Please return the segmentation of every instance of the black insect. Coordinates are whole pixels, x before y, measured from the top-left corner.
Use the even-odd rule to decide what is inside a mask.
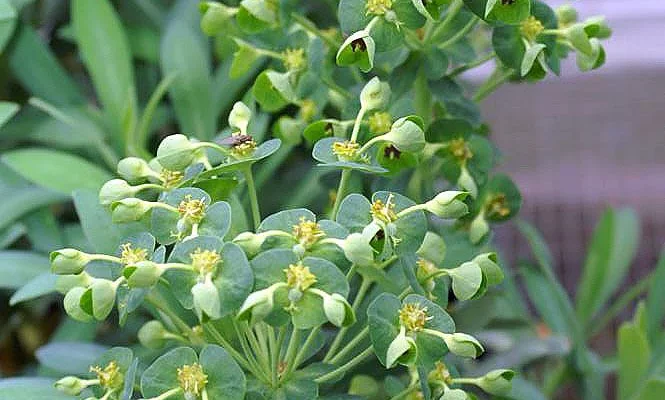
[[[229,147],[235,147],[242,144],[249,142],[254,139],[249,135],[239,134],[241,135],[233,135],[222,139],[218,141],[218,144]]]

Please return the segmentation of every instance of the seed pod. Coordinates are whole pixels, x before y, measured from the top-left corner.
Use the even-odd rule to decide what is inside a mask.
[[[55,251],[50,254],[51,270],[53,273],[61,275],[80,274],[88,263],[93,260],[91,256],[78,250],[69,248],[66,248]]]
[[[99,198],[100,204],[105,206],[117,201],[121,200],[125,198],[132,197],[136,192],[136,190],[124,180],[120,179],[112,179],[105,183],[100,190],[99,194]]]
[[[464,203],[464,199],[468,196],[468,192],[458,191],[446,191],[440,193],[425,204],[426,209],[433,214],[441,218],[448,219],[456,219],[468,214],[468,206]]]
[[[378,77],[374,77],[365,85],[360,94],[361,107],[367,111],[382,108],[386,105],[390,97],[391,92],[389,84],[385,82],[381,82]]]

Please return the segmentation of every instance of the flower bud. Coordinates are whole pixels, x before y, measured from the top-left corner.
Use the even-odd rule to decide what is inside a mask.
[[[477,379],[477,385],[486,392],[498,396],[505,396],[512,390],[512,380],[514,376],[514,371],[505,369],[501,369],[499,370],[495,370],[488,373],[484,376]]]
[[[364,237],[361,233],[352,233],[343,240],[337,240],[336,243],[343,251],[346,258],[351,262],[359,266],[368,266],[374,264],[374,250],[369,242],[369,239]]]
[[[135,182],[155,174],[155,173],[149,166],[148,162],[138,157],[128,157],[120,160],[117,166],[117,171],[119,175],[128,181]]]
[[[485,218],[483,213],[479,213],[474,219],[471,223],[469,233],[471,242],[475,244],[479,242],[486,236],[489,231],[489,226]]]
[[[163,139],[157,150],[157,159],[160,165],[167,169],[180,171],[183,170],[193,162],[195,155],[194,153],[197,147],[187,136],[180,134],[174,134]]]
[[[448,348],[452,353],[461,357],[475,358],[484,352],[484,349],[480,342],[472,336],[467,334],[457,332],[452,334],[442,334],[441,336],[444,340]]]
[[[217,319],[221,318],[221,305],[218,290],[212,281],[211,277],[208,275],[203,282],[198,282],[192,287],[191,292],[193,296],[193,301],[195,310],[200,320],[203,320],[204,313],[212,319]]]
[[[578,14],[576,10],[572,6],[568,4],[564,4],[556,8],[555,12],[559,23],[562,26],[567,26],[576,22],[578,18]]]
[[[237,12],[236,8],[229,7],[222,3],[218,2],[207,1],[199,3],[199,9],[202,15],[200,25],[203,32],[209,36],[215,36],[222,32],[226,27],[228,22]]]
[[[355,316],[352,308],[346,299],[338,293],[334,293],[330,295],[323,296],[323,304],[324,312],[328,320],[334,325],[338,327],[344,327],[349,326],[355,322]]]
[[[246,299],[238,312],[237,317],[240,320],[249,320],[252,324],[262,320],[272,312],[274,305],[274,298],[273,300],[274,293],[278,286],[274,285],[268,288],[251,293]]]
[[[151,261],[140,261],[136,263],[126,266],[123,271],[123,275],[127,280],[128,286],[132,288],[148,288],[156,284],[159,280],[164,270],[159,264]]]
[[[426,143],[422,125],[414,121],[418,117],[404,117],[397,120],[393,123],[389,132],[381,136],[382,139],[392,143],[398,150],[405,152],[421,152]]]
[[[137,335],[140,343],[147,348],[152,349],[159,349],[164,347],[165,343],[169,338],[170,333],[159,320],[153,320],[144,324],[139,330]]]
[[[115,303],[117,286],[113,281],[102,279],[95,279],[94,281],[82,296],[81,302],[81,306],[84,311],[98,320],[104,320],[111,312]]]
[[[468,196],[468,192],[456,191],[446,191],[440,193],[425,204],[426,209],[433,214],[441,218],[448,219],[456,219],[468,214],[468,206],[464,203],[464,199]]]
[[[99,200],[100,204],[105,206],[117,201],[133,196],[136,192],[135,189],[124,180],[120,179],[112,179],[105,183],[100,190],[99,195]]]
[[[74,275],[61,275],[57,277],[55,285],[55,289],[60,293],[65,294],[75,287],[87,287],[92,281],[91,276],[85,272]]]
[[[233,242],[241,247],[250,258],[259,252],[266,238],[265,235],[257,234],[250,232],[242,232],[236,236],[233,240]]]
[[[137,198],[126,198],[121,200],[111,203],[112,221],[115,223],[131,222],[140,220],[151,208],[150,203]]]
[[[91,256],[78,250],[69,248],[64,248],[50,253],[51,271],[56,274],[63,275],[78,274],[82,272],[87,264],[93,260]]]
[[[486,253],[476,256],[473,260],[473,262],[477,263],[480,267],[487,280],[487,284],[490,286],[496,285],[502,282],[504,277],[503,272],[501,268],[497,263],[497,257],[496,253]]]
[[[385,82],[381,82],[378,77],[374,77],[365,85],[360,94],[361,107],[367,111],[382,108],[386,105],[390,97],[391,92],[389,84]]]
[[[92,315],[88,313],[81,308],[81,299],[87,291],[87,289],[83,287],[75,287],[68,292],[65,296],[63,302],[64,308],[67,314],[74,319],[78,321],[84,322],[88,322],[93,319]]]
[[[67,376],[57,381],[54,385],[56,389],[68,395],[73,396],[78,396],[85,388],[89,386],[86,382],[79,378],[74,376]]]
[[[467,393],[464,391],[460,389],[454,389],[446,388],[443,395],[439,400],[468,400],[470,399]]]
[[[462,166],[461,169],[460,175],[457,182],[458,186],[471,195],[471,197],[476,198],[478,194],[478,189],[474,179],[470,174],[466,166]]]
[[[417,353],[417,348],[414,339],[406,335],[404,329],[401,329],[399,334],[393,339],[388,348],[386,356],[386,368],[392,368],[396,363],[405,364],[410,364],[415,360]]]
[[[251,111],[244,103],[239,101],[235,103],[229,115],[228,120],[230,126],[239,130],[241,135],[247,135],[247,129],[249,122],[251,118]]]
[[[356,65],[364,72],[368,72],[373,68],[375,52],[375,43],[373,39],[367,31],[361,30],[349,36],[340,47],[336,55],[336,63],[340,66],[345,66]]]

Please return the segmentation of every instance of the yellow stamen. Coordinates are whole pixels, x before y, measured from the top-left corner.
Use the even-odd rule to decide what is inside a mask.
[[[367,0],[366,7],[366,13],[376,15],[383,15],[390,10],[393,4],[393,0]]]
[[[141,261],[145,261],[147,258],[147,250],[142,248],[132,249],[132,243],[126,243],[121,245],[121,262],[126,265],[134,264]]]
[[[520,27],[520,31],[523,36],[530,41],[535,41],[536,37],[545,29],[542,23],[538,19],[533,16],[529,16],[527,19],[522,22]]]
[[[407,303],[399,310],[399,320],[401,325],[409,332],[418,332],[425,328],[426,323],[433,317],[427,316],[427,307],[423,307],[419,304],[415,303]]]
[[[177,378],[180,386],[185,393],[191,395],[198,397],[205,387],[208,382],[208,377],[204,372],[200,364],[198,362],[191,365],[185,365],[181,368],[177,368]]]
[[[285,272],[287,280],[286,282],[289,287],[303,292],[316,283],[317,279],[315,275],[311,273],[309,267],[302,265],[304,264],[291,264],[287,269],[283,270]]]
[[[100,366],[94,366],[90,367],[90,371],[96,374],[100,385],[106,389],[111,390],[121,388],[124,384],[124,376],[121,371],[116,361],[112,361],[102,369]]]
[[[291,71],[295,71],[300,70],[304,68],[306,64],[306,60],[305,56],[304,49],[300,48],[293,49],[288,47],[283,53],[284,61],[283,61],[287,69]]]
[[[333,143],[332,149],[334,154],[337,155],[340,160],[345,161],[349,161],[353,160],[357,157],[360,146],[357,142],[347,141],[338,141]]]
[[[314,221],[306,220],[306,217],[301,217],[299,224],[293,225],[293,229],[292,233],[295,237],[298,242],[306,248],[309,248],[319,240],[325,236],[325,234],[321,228],[319,224]]]
[[[397,220],[397,216],[395,210],[395,205],[392,201],[392,193],[388,198],[386,203],[384,205],[383,200],[377,199],[372,203],[371,208],[371,214],[374,219],[379,221],[385,224],[388,224]]]
[[[210,273],[214,273],[218,264],[220,263],[221,259],[220,255],[216,252],[208,250],[204,250],[197,248],[194,252],[190,254],[191,264],[198,273],[202,276],[204,276]]]
[[[202,220],[205,215],[205,210],[206,206],[203,199],[193,199],[191,195],[186,195],[180,203],[178,207],[178,211],[181,217],[188,220],[193,223],[198,223]]]

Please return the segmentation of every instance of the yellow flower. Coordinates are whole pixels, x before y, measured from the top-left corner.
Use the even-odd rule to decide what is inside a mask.
[[[100,385],[106,389],[117,389],[122,387],[124,383],[124,376],[121,371],[116,361],[111,361],[106,367],[102,368],[100,366],[96,366],[90,367],[90,371],[96,374]]]
[[[202,276],[204,276],[210,273],[214,273],[216,266],[220,263],[221,259],[220,255],[216,252],[208,250],[204,250],[197,248],[194,252],[190,254],[191,264],[198,273]]]
[[[293,49],[288,47],[283,53],[283,61],[287,69],[291,71],[295,71],[300,70],[304,68],[306,64],[306,59],[304,55],[304,49],[300,48]]]
[[[507,217],[510,213],[510,209],[507,204],[507,200],[505,194],[501,193],[495,195],[486,203],[485,208],[486,212],[488,216],[503,217]]]
[[[142,248],[133,249],[131,243],[126,243],[121,245],[121,262],[126,265],[130,265],[147,259],[147,250]]]
[[[390,131],[392,124],[392,118],[390,114],[386,112],[374,112],[369,118],[369,129],[372,134],[381,134]]]
[[[421,331],[432,317],[427,315],[427,307],[423,307],[419,304],[413,303],[407,303],[399,310],[399,320],[401,325],[409,332],[417,332]]]
[[[298,242],[306,248],[308,248],[326,235],[321,229],[320,225],[314,221],[306,220],[305,217],[301,217],[299,223],[293,226],[293,230],[292,233],[295,237]]]
[[[205,210],[206,206],[203,199],[193,199],[191,195],[186,195],[180,203],[178,207],[178,211],[181,217],[190,221],[193,223],[198,223],[202,220],[205,215]]]
[[[393,2],[392,0],[367,0],[366,7],[366,13],[376,15],[384,15],[387,11],[391,9]]]
[[[200,364],[198,362],[191,365],[185,365],[182,367],[177,369],[177,379],[182,390],[187,394],[195,396],[198,398],[208,382],[208,377],[204,372]]]
[[[395,211],[395,205],[392,201],[392,195],[389,195],[387,202],[384,205],[383,200],[377,199],[372,203],[370,211],[373,219],[377,220],[385,224],[388,224],[395,221],[397,218]]]
[[[287,280],[287,285],[291,288],[296,289],[303,292],[316,283],[317,279],[315,275],[311,273],[309,267],[302,265],[304,264],[291,264],[288,268],[284,270]]]
[[[536,37],[545,29],[542,23],[538,19],[533,16],[529,16],[528,18],[521,23],[520,30],[521,34],[530,41],[535,41]]]

